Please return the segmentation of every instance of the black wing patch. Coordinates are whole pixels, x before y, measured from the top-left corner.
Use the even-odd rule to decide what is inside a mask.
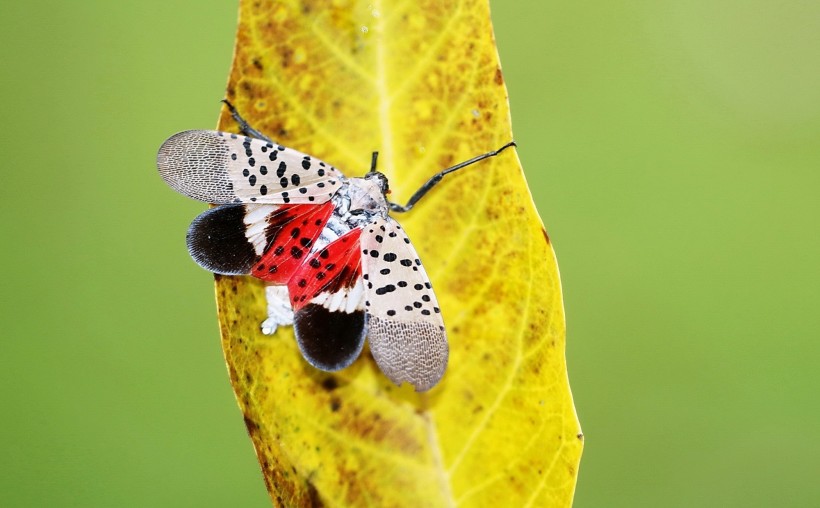
[[[322,305],[310,303],[295,313],[294,320],[294,330],[298,345],[305,359],[316,368],[327,371],[334,371],[342,369],[350,365],[359,355],[363,347],[365,338],[365,314],[363,310],[357,310],[351,313],[331,311]]]
[[[189,253],[197,264],[212,272],[225,275],[245,275],[250,273],[257,256],[253,245],[246,236],[246,227],[244,220],[247,212],[244,204],[229,204],[207,210],[194,219],[187,232],[187,242]]]

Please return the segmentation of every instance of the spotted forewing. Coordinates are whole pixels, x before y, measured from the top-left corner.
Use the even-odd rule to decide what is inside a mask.
[[[198,200],[218,204],[230,203],[317,204],[328,201],[338,189],[343,177],[339,171],[324,162],[298,151],[279,145],[250,137],[216,131],[192,130],[177,133],[164,142],[158,153],[157,163],[160,174],[172,188],[185,195]]]
[[[448,347],[444,325],[432,286],[421,262],[407,235],[398,223],[390,217],[380,218],[363,228],[361,243],[365,287],[368,334],[371,352],[382,371],[396,383],[407,381],[421,391],[429,389],[437,383],[443,375],[448,361]]]

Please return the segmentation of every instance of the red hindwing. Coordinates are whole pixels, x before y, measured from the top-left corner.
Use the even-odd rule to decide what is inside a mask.
[[[362,275],[361,264],[361,252],[359,242],[361,229],[353,229],[321,249],[309,256],[308,260],[298,268],[288,283],[288,287],[293,311],[297,311],[325,292],[328,296],[350,291]]]
[[[315,241],[319,237],[334,209],[332,201],[319,205],[281,205],[266,218],[268,224],[266,229],[268,244],[252,271],[253,276],[274,284],[287,284],[299,267],[305,263]]]

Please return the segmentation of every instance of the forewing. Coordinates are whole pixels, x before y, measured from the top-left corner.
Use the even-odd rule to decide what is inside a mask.
[[[189,251],[193,259],[202,267],[215,273],[230,275],[243,275],[250,274],[273,283],[284,284],[303,261],[310,249],[301,247],[305,244],[311,245],[319,235],[333,210],[333,204],[329,202],[321,205],[285,205],[227,204],[205,211],[194,220],[188,230],[187,241]]]
[[[160,148],[157,157],[157,166],[162,177],[173,189],[187,196],[206,202],[218,204],[232,203],[317,204],[327,202],[339,188],[344,177],[337,169],[315,158],[295,150],[254,138],[219,131],[191,130],[178,133],[167,139]]]
[[[397,384],[407,381],[419,391],[425,391],[433,387],[443,376],[448,360],[448,347],[444,325],[435,295],[428,277],[414,248],[401,226],[390,217],[377,220],[363,229],[361,240],[363,277],[365,284],[365,293],[368,335],[371,351],[375,360],[387,377]]]
[[[288,283],[288,288],[294,313],[294,331],[300,350],[309,363],[322,370],[335,371],[350,365],[359,355],[364,344],[365,330],[364,294],[361,263],[360,230],[354,229],[309,256],[305,263],[300,266]]]

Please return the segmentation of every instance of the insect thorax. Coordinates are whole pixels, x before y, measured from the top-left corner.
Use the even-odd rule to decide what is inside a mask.
[[[335,207],[334,213],[352,227],[358,227],[371,222],[377,218],[383,218],[387,216],[388,210],[388,205],[384,195],[382,182],[386,182],[382,174],[370,173],[366,177],[348,179],[333,199]]]
[[[371,176],[375,173],[370,173],[364,178],[351,178],[346,180],[332,199],[334,210],[319,238],[315,243],[314,250],[318,250],[353,229],[362,227],[377,219],[386,217],[388,212],[388,206],[382,190],[386,188],[386,178],[379,173],[377,177]]]

